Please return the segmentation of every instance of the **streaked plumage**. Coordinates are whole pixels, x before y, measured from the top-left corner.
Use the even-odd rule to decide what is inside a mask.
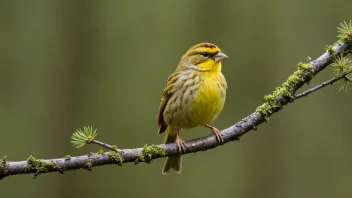
[[[222,138],[214,127],[207,125],[215,120],[221,111],[224,105],[227,85],[224,77],[221,72],[221,61],[227,58],[216,45],[209,43],[201,43],[189,49],[182,57],[176,70],[168,79],[160,105],[158,115],[159,133],[167,132],[164,144],[176,142],[181,153],[183,150],[183,142],[179,137],[179,133],[180,129],[187,129],[201,126],[205,126],[211,129],[221,143]],[[163,169],[163,174],[167,173],[170,169],[174,169],[178,174],[181,170],[181,156],[172,156],[167,159]]]

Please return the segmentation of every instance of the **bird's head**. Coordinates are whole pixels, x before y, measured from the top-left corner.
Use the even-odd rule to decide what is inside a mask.
[[[227,58],[228,58],[216,45],[209,43],[200,43],[190,48],[182,57],[178,66],[177,70],[190,69],[192,69],[200,71],[212,71],[216,72],[216,71],[220,72],[221,68],[221,61]]]

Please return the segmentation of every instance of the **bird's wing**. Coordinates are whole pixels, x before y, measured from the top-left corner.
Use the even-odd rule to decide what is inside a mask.
[[[164,120],[163,114],[166,106],[169,100],[173,94],[173,88],[178,77],[179,72],[176,72],[169,76],[169,77],[167,81],[167,84],[160,102],[158,113],[158,123],[159,127],[158,134],[162,133],[166,130],[167,126],[167,125]]]

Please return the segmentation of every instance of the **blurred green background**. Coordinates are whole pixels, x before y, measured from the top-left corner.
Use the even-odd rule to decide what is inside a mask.
[[[69,154],[73,156],[99,150],[99,146],[91,145],[79,150],[73,148],[68,141],[73,130],[89,124],[99,129],[98,139],[122,148],[140,147],[145,144],[160,144],[164,137],[156,135],[157,127],[156,116],[159,103],[167,78],[175,69],[180,58],[187,49],[197,43],[207,41],[217,44],[230,58],[224,62],[223,71],[228,83],[228,94],[224,110],[214,124],[220,129],[230,126],[254,111],[263,102],[263,96],[274,90],[294,71],[298,62],[306,60],[308,56],[315,58],[324,52],[325,46],[336,41],[336,28],[340,22],[352,19],[351,10],[352,0],[322,1],[317,0],[277,1],[216,1],[206,0],[160,1],[34,0],[30,1],[2,0],[0,8],[0,121],[1,127],[0,156],[7,155],[10,161],[24,160],[31,154],[38,158],[57,158]],[[121,168],[114,165],[94,168],[92,172],[81,170],[41,175],[34,181],[31,175],[13,176],[0,180],[0,197],[166,197],[170,198],[189,197],[293,197],[347,197],[352,194],[351,182],[352,174],[351,140],[351,102],[352,92],[337,91],[337,85],[333,85],[287,106],[267,123],[259,126],[258,132],[250,132],[238,142],[230,143],[215,149],[185,156],[182,175],[160,175],[164,160],[156,160],[150,164],[124,164]],[[208,135],[209,129],[195,129],[182,133],[183,140]],[[313,80],[307,88],[329,79],[332,73],[330,67]]]

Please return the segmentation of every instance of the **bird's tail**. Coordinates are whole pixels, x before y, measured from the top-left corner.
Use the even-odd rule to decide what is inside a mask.
[[[182,165],[182,155],[177,155],[168,157],[167,158],[162,170],[162,174],[164,175],[170,171],[172,168],[176,173],[180,174],[181,173]],[[166,134],[164,142],[163,142],[164,144],[173,143],[176,141],[177,136],[176,131],[177,133],[177,129],[173,128],[170,126],[168,126],[166,132]]]

